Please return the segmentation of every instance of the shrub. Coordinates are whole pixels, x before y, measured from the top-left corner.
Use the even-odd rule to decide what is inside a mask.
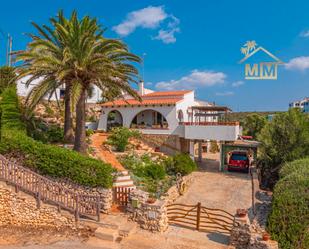
[[[309,162],[308,158],[303,158],[305,159],[301,159],[286,163],[284,165],[281,169],[280,172],[280,178],[283,178],[293,173],[298,172],[298,174],[303,174],[301,173],[309,171]]]
[[[164,164],[168,173],[170,174],[174,174],[181,173],[181,175],[185,175],[189,174],[197,169],[197,165],[196,164],[191,158],[189,154],[183,153],[179,153],[181,154],[176,154],[175,156],[168,158],[164,160]]]
[[[278,240],[280,247],[284,249],[297,248],[309,248],[309,191],[308,193],[309,185],[309,158],[304,159],[285,164],[280,172],[281,178],[277,183],[274,190],[271,213],[268,219],[268,229],[271,233],[273,239]]]
[[[47,175],[52,177],[67,178],[78,184],[89,186],[99,186],[107,188],[111,187],[113,179],[112,178],[113,169],[110,165],[70,150],[51,145],[44,144],[27,136],[25,127],[24,126],[20,119],[18,104],[18,99],[16,93],[16,88],[9,88],[3,92],[0,106],[1,106],[2,115],[1,120],[1,133],[0,153],[6,153],[15,152],[22,154],[25,158],[24,165],[33,169],[44,175]]]
[[[164,168],[161,164],[151,163],[152,164],[148,164],[144,169],[144,174],[145,176],[155,180],[159,180],[164,178],[166,175],[165,169]]]
[[[89,137],[94,134],[94,130],[90,129],[87,129],[86,132],[86,136]]]
[[[112,129],[111,132],[110,136],[108,138],[107,143],[113,146],[115,146],[116,150],[120,152],[124,152],[129,142],[129,138],[133,137],[137,137],[140,135],[139,131],[130,129],[125,127],[116,127]]]
[[[153,161],[151,157],[147,154],[142,155],[140,157],[133,153],[128,155],[121,159],[121,163],[134,174],[133,178],[136,184],[143,188],[146,191],[152,194],[158,194],[158,191],[162,194],[166,192],[172,184],[173,177],[167,176],[166,172],[161,160]]]
[[[216,153],[219,152],[219,147],[217,141],[212,140],[210,143],[210,147],[209,151],[212,153]]]

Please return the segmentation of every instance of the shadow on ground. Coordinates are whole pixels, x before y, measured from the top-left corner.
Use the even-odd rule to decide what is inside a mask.
[[[208,234],[207,235],[208,239],[215,242],[226,245],[230,244],[229,243],[229,238],[230,236],[226,234],[218,233],[210,233]]]

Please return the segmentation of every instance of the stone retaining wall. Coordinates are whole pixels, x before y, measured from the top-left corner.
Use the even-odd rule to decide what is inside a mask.
[[[176,201],[178,197],[182,195],[187,191],[189,187],[192,183],[194,179],[194,172],[181,178],[179,185],[173,185],[167,192],[163,197],[164,200],[166,200],[166,204],[168,205]],[[181,187],[182,185],[183,187],[183,188]]]
[[[242,218],[235,216],[235,220],[233,228],[231,232],[230,239],[230,245],[229,249],[279,249],[278,244],[276,241],[270,240],[265,241],[264,242],[262,233],[257,231],[253,229],[248,217],[248,215],[246,215],[246,216]]]
[[[148,203],[147,202],[149,195],[148,193],[140,190],[136,190],[132,191],[129,196],[129,200],[127,210],[130,214],[130,219],[138,223],[141,228],[154,232],[164,232],[168,227],[168,222],[166,206],[166,202],[161,200],[156,200],[156,202],[152,204]]]
[[[137,189],[129,193],[129,199],[127,207],[127,210],[130,214],[130,219],[136,221],[143,229],[148,230],[155,232],[161,232],[165,231],[168,227],[167,208],[166,210],[166,206],[176,201],[178,197],[185,193],[190,185],[194,179],[194,172],[186,176],[180,178],[176,185],[173,185],[162,198],[161,200],[157,200],[152,204],[146,202],[149,198],[149,193]]]
[[[9,225],[9,226],[41,228],[53,228],[59,230],[66,228],[73,229],[77,229],[77,226],[74,220],[74,217],[70,218],[62,215],[58,212],[56,208],[48,207],[42,207],[38,210],[34,199],[33,201],[20,197],[13,193],[9,190],[1,187],[0,190],[0,226],[4,226]]]

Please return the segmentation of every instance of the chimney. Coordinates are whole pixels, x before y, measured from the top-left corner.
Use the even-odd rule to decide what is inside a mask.
[[[143,96],[145,92],[144,89],[144,81],[141,80],[138,84],[138,91],[141,96]]]

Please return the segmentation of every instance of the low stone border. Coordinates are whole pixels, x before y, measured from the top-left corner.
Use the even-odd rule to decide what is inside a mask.
[[[129,219],[134,221],[138,223],[141,228],[154,232],[164,232],[168,227],[168,222],[166,206],[166,201],[162,200],[156,200],[155,203],[146,203],[149,197],[149,193],[137,189],[130,192],[129,196],[129,200],[127,210],[130,214]]]
[[[176,201],[178,197],[184,194],[188,189],[192,183],[194,179],[194,172],[190,174],[182,177],[181,178],[177,184],[170,187],[166,194],[162,197],[166,202],[167,206],[168,205]]]
[[[250,224],[250,222],[247,214],[246,213],[245,217],[239,217],[235,215],[234,225],[231,232],[230,239],[230,245],[229,249],[279,249],[277,241],[270,240],[263,240],[263,234],[257,232],[252,228],[252,224]]]

